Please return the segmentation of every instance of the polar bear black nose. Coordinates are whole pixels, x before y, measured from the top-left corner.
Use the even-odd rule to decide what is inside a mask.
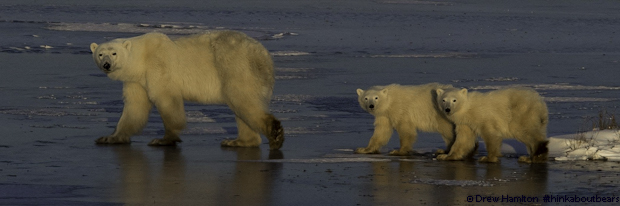
[[[106,62],[106,63],[103,64],[103,68],[107,70],[110,69],[111,65],[110,64]]]
[[[446,108],[445,111],[446,113],[450,113],[451,109],[450,111],[450,108]]]
[[[372,109],[374,108],[374,105],[369,105],[369,108]]]

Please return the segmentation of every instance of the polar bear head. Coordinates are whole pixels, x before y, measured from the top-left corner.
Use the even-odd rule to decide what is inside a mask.
[[[372,87],[367,90],[357,89],[358,99],[360,106],[366,111],[374,115],[383,112],[387,108],[389,103],[388,92],[388,88],[378,87]]]
[[[116,72],[123,69],[125,64],[128,60],[131,49],[131,41],[122,39],[117,39],[109,42],[103,43],[100,45],[93,43],[90,46],[94,60],[97,65],[104,73],[109,74]]]
[[[447,90],[439,89],[436,90],[437,96],[437,103],[440,110],[445,114],[449,116],[457,112],[463,108],[463,104],[467,101],[468,90],[464,88],[465,89],[445,89]]]

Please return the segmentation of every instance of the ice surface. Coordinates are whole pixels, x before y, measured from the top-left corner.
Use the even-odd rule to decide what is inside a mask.
[[[0,147],[0,193],[13,197],[2,200],[10,205],[50,205],[119,204],[140,205],[144,203],[218,205],[463,205],[466,196],[474,194],[514,194],[517,190],[527,195],[560,194],[580,194],[617,195],[617,161],[571,161],[587,159],[618,160],[613,133],[588,133],[579,142],[561,135],[574,134],[589,124],[588,119],[603,110],[617,112],[620,88],[616,75],[620,60],[620,4],[614,1],[434,1],[396,0],[362,1],[303,1],[275,0],[268,3],[248,0],[232,1],[129,1],[59,0],[55,2],[30,0],[2,0],[0,4],[0,97],[0,122],[3,126]],[[158,112],[154,108],[144,132],[132,138],[132,146],[96,146],[92,141],[113,132],[123,107],[121,83],[110,80],[93,65],[88,45],[155,31],[177,36],[223,29],[242,31],[259,41],[273,54],[276,82],[270,110],[282,123],[287,138],[282,151],[268,151],[265,138],[260,148],[220,148],[220,141],[237,137],[234,114],[224,105],[207,106],[193,103],[186,103],[187,126],[181,136],[183,142],[172,148],[146,147],[149,140],[163,137],[164,129]],[[438,134],[420,132],[413,149],[422,156],[392,157],[385,153],[399,147],[398,135],[394,135],[378,155],[353,155],[354,148],[366,146],[373,132],[373,117],[359,108],[354,89],[387,84],[420,84],[438,82],[476,90],[488,90],[516,86],[532,87],[544,96],[550,111],[548,131],[552,156],[559,160],[542,165],[519,165],[514,157],[527,154],[522,143],[515,140],[505,140],[501,151],[506,155],[501,164],[481,164],[474,161],[450,162],[434,161],[430,153],[446,146]],[[21,195],[1,190],[27,191],[32,193]],[[484,154],[484,145],[481,141],[479,155]]]

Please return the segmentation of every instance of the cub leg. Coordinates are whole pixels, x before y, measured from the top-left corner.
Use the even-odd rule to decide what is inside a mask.
[[[363,154],[379,154],[381,147],[385,146],[391,137],[393,133],[393,128],[388,118],[384,116],[376,116],[374,124],[374,131],[372,136],[367,147],[363,148],[357,148],[354,153]]]
[[[477,145],[476,136],[474,132],[472,131],[470,127],[463,125],[457,125],[455,129],[456,135],[455,141],[450,150],[449,154],[441,154],[437,156],[437,160],[464,160],[465,158],[473,156],[477,149]]]
[[[486,145],[487,152],[488,152],[487,156],[484,156],[479,159],[480,162],[485,162],[494,163],[499,161],[499,157],[501,157],[501,148],[502,142],[503,140],[501,136],[495,135],[491,135],[487,133],[482,135],[482,139],[483,139]]]

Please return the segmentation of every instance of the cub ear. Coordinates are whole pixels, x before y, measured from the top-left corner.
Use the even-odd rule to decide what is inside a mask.
[[[466,88],[464,88],[460,90],[459,93],[459,94],[463,95],[467,95],[468,91]]]
[[[382,89],[381,92],[383,94],[387,94],[388,90],[388,88],[384,88],[386,89]]]
[[[438,89],[437,88],[436,93],[438,97],[442,96],[442,95],[445,91],[442,89]]]
[[[94,53],[96,49],[98,46],[99,45],[95,43],[91,43],[90,46],[91,52],[93,52]]]
[[[359,97],[360,96],[364,93],[364,90],[363,90],[359,88],[356,90],[356,91]]]
[[[131,51],[131,47],[132,45],[130,41],[129,40],[125,40],[127,41],[124,41],[122,45],[123,47],[124,48],[129,51]]]

